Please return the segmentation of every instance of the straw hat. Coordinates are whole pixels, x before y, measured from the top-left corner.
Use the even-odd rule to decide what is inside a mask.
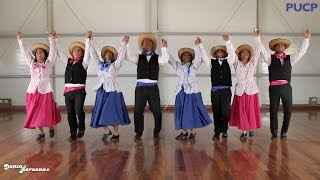
[[[69,52],[72,57],[73,54],[72,53],[74,48],[77,47],[81,48],[84,52],[85,50],[85,45],[83,43],[79,42],[74,42],[70,44],[69,48]]]
[[[225,51],[227,57],[227,51],[226,46],[222,45],[218,45],[213,47],[212,46],[210,53],[212,57],[216,58],[216,54],[215,56],[216,51],[221,50]]]
[[[253,56],[254,52],[252,47],[250,45],[246,44],[241,44],[243,45],[238,46],[236,50],[236,55],[237,53],[238,58],[240,58],[240,52],[245,49],[248,50],[249,54],[249,61]]]
[[[40,48],[46,51],[48,55],[49,51],[49,47],[45,44],[41,43],[36,43],[38,44],[34,44],[31,49],[33,55],[35,56],[36,50]]]
[[[187,53],[186,52],[191,54],[192,58],[191,60],[193,60],[195,57],[195,53],[194,49],[188,48],[181,48],[180,50],[179,48],[178,55],[179,58],[182,62],[182,57],[183,53]]]
[[[155,51],[157,46],[157,38],[155,34],[149,33],[144,33],[140,35],[138,41],[138,45],[140,50],[143,51],[142,45],[144,40],[147,38],[152,40],[153,44],[153,49],[151,50]]]
[[[280,38],[276,38],[278,39],[272,39],[269,43],[269,48],[273,51],[275,51],[274,46],[278,44],[284,44],[286,50],[290,45],[291,43],[289,40]]]
[[[101,51],[101,56],[104,61],[105,59],[105,53],[108,51],[112,52],[114,57],[114,60],[116,60],[118,56],[118,52],[117,51],[114,47],[110,46],[104,46]]]

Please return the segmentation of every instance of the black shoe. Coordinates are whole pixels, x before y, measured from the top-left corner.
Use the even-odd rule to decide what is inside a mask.
[[[249,133],[249,137],[253,137],[255,135],[254,130],[250,130]]]
[[[276,140],[277,138],[277,134],[272,134],[271,140]]]
[[[281,138],[282,140],[286,140],[287,138],[287,137],[286,133],[281,133]]]
[[[223,132],[222,134],[222,138],[227,138],[228,136],[227,132]]]
[[[247,133],[242,133],[240,137],[241,142],[242,141],[246,141],[247,139]]]
[[[189,139],[193,140],[191,139],[195,139],[196,133],[191,133],[190,132]]]
[[[110,133],[110,132],[107,134],[103,134],[103,136],[101,140],[104,141],[106,141],[107,140]]]
[[[215,133],[213,137],[212,138],[213,141],[221,139],[220,138],[220,133]]]
[[[82,138],[84,135],[84,130],[79,130],[77,136],[78,138]]]
[[[141,139],[142,135],[137,133],[134,138],[134,140],[135,142],[143,140]]]
[[[40,141],[44,139],[45,138],[45,134],[39,134],[36,139],[36,141]]]
[[[73,135],[71,135],[68,139],[69,143],[70,142],[77,140],[77,136]]]
[[[188,138],[188,132],[184,134],[182,132],[177,136],[174,138],[177,140],[184,140]]]
[[[154,140],[158,140],[160,138],[159,134],[154,134],[153,137]]]
[[[113,135],[110,140],[110,141],[117,142],[119,141],[119,135]]]
[[[54,137],[55,134],[55,130],[52,128],[50,128],[49,133],[50,138]]]

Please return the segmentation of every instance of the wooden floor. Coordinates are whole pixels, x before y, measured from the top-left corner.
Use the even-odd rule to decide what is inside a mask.
[[[255,137],[243,143],[239,139],[240,131],[234,127],[229,129],[229,139],[216,142],[211,141],[213,125],[197,130],[196,142],[179,142],[173,138],[179,133],[174,130],[173,112],[163,112],[163,127],[159,141],[154,141],[152,137],[153,125],[153,117],[151,113],[145,113],[145,130],[142,142],[136,144],[133,140],[133,124],[121,128],[120,143],[104,143],[100,140],[102,135],[102,130],[89,128],[90,113],[86,113],[87,125],[86,133],[83,139],[72,143],[68,143],[68,126],[65,113],[61,113],[64,121],[57,126],[56,136],[51,139],[46,137],[45,141],[39,143],[35,141],[38,131],[22,128],[25,117],[25,113],[0,113],[0,160],[1,164],[0,179],[83,179],[197,179],[250,179],[320,179],[320,112],[313,111],[309,112],[297,112],[293,113],[287,141],[270,141],[269,122],[269,113],[263,113],[263,128],[258,130]],[[4,164],[17,165],[25,165],[29,168],[50,168],[49,172],[26,172],[19,174],[19,169],[12,169],[4,170]],[[129,113],[132,121],[133,121],[133,114]],[[283,113],[278,113],[281,120]],[[47,137],[49,131],[46,129]]]

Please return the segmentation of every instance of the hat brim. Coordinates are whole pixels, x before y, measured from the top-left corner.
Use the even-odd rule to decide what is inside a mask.
[[[48,55],[49,51],[49,48],[46,44],[40,43],[36,43],[38,44],[34,44],[31,49],[33,55],[35,56],[36,51],[37,49],[41,49],[45,50]]]
[[[188,48],[181,48],[178,52],[178,56],[181,61],[182,61],[182,55],[185,53],[190,53],[192,57],[192,59],[193,61],[195,57],[195,53],[194,49]]]
[[[144,33],[140,35],[138,41],[138,45],[140,50],[143,51],[142,45],[144,40],[147,39],[148,39],[152,40],[153,44],[153,49],[151,50],[155,51],[157,47],[157,39],[155,34],[149,33]]]
[[[213,47],[212,47],[210,51],[211,56],[215,58],[216,58],[216,54],[215,56],[216,51],[221,50],[225,51],[227,57],[227,54],[228,56],[226,46],[222,45],[218,45]]]
[[[248,50],[250,58],[249,56],[249,61],[253,56],[254,52],[252,47],[250,45],[246,44],[241,44],[243,45],[238,46],[236,50],[236,53],[238,57],[239,60],[241,51],[245,49]]]
[[[275,46],[278,44],[284,44],[286,50],[291,44],[292,43],[288,40],[286,39],[278,38],[276,39],[272,39],[269,43],[269,48],[273,51],[275,51]]]
[[[110,46],[104,46],[101,51],[101,57],[104,61],[105,59],[105,53],[108,51],[112,52],[114,57],[114,60],[116,60],[118,56],[118,52],[114,47]]]
[[[79,42],[74,42],[70,44],[69,48],[69,52],[72,57],[73,57],[73,53],[72,53],[75,47],[79,47],[80,48],[84,51],[85,51],[85,45],[83,43]]]

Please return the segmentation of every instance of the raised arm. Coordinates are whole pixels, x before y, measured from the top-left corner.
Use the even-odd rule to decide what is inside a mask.
[[[255,68],[257,66],[260,55],[261,50],[261,46],[259,44],[257,40],[258,37],[260,37],[260,31],[261,30],[257,29],[255,31],[255,36],[254,40],[255,40],[254,54],[251,61],[253,62]]]
[[[208,56],[206,52],[204,47],[203,46],[201,42],[199,45],[199,46],[201,54],[201,57],[204,63],[207,67],[211,68],[211,60]]]
[[[88,67],[90,60],[89,62],[90,58],[90,50],[91,46],[90,39],[92,42],[92,32],[90,31],[89,30],[85,39],[85,49],[84,53],[83,62],[82,64],[85,69]]]
[[[222,37],[226,44],[227,52],[228,53],[227,60],[229,64],[229,65],[236,64],[238,63],[238,59],[236,53],[235,54],[235,49],[233,45],[230,40],[228,35],[223,35]]]
[[[298,52],[298,53],[293,54],[292,57],[291,64],[293,65],[300,60],[302,56],[306,53],[308,48],[310,44],[310,40],[309,40],[311,36],[311,33],[308,28],[307,28],[304,33],[304,37],[305,37],[304,41],[303,41],[301,46]]]
[[[68,62],[68,57],[62,52],[58,42],[58,40],[56,36],[55,39],[54,38],[57,50],[57,55],[64,64],[67,64]]]
[[[99,64],[100,60],[100,58],[93,44],[92,43],[93,35],[91,31],[89,31],[87,35],[87,37],[89,40],[90,41],[86,41],[86,46],[85,44],[86,48],[88,45],[89,49],[89,58],[93,60],[95,60],[93,61],[97,63],[95,64]]]
[[[46,62],[50,63],[52,66],[55,62],[57,57],[57,49],[55,40],[56,32],[50,32],[49,37],[50,48],[49,49],[49,54]]]
[[[125,59],[130,61],[134,63],[134,64],[138,64],[138,57],[136,56],[132,56],[131,53],[129,45],[129,40],[128,38],[128,43],[126,45],[126,55]]]
[[[191,66],[196,70],[198,70],[198,69],[201,65],[202,64],[201,53],[200,46],[199,46],[202,42],[202,41],[198,36],[197,39],[195,41],[194,52],[195,50],[195,56]]]
[[[162,57],[166,57],[168,59],[168,63],[172,66],[174,70],[177,70],[178,66],[178,62],[176,61],[167,47],[167,41],[163,39],[162,42],[163,46],[167,48],[164,49],[164,51],[162,51]]]
[[[261,41],[260,36],[260,35],[256,37],[255,38],[256,42],[260,49],[261,53],[261,55],[263,59],[267,64],[269,67],[271,63],[271,56],[266,50],[264,46]]]
[[[120,46],[117,59],[114,63],[115,67],[117,71],[122,67],[124,59],[125,59],[126,53],[126,44],[127,44],[129,40],[129,36],[124,36]]]
[[[29,66],[31,66],[34,60],[33,56],[30,54],[31,53],[27,51],[23,42],[22,34],[21,32],[17,32],[16,34],[20,50],[21,53],[24,58],[27,62]]]
[[[162,55],[158,57],[158,63],[161,65],[167,64],[169,60],[169,57],[167,52],[166,54],[167,48],[167,41],[163,39],[162,40],[162,44],[161,53]]]

